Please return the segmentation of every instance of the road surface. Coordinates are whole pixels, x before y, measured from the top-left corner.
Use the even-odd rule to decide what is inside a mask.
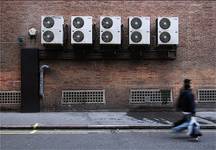
[[[216,130],[202,130],[203,134],[204,134],[200,141],[198,142],[191,141],[186,134],[187,133],[175,134],[171,133],[170,130],[134,130],[129,130],[2,130],[0,133],[1,146],[0,149],[3,150],[216,150]]]

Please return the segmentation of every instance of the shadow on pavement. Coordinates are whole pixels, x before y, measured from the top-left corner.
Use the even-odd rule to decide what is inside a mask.
[[[170,124],[166,122],[175,122],[175,121],[180,119],[183,116],[182,113],[178,112],[171,111],[167,112],[167,111],[149,112],[139,112],[131,110],[127,112],[127,115],[134,118],[139,120],[143,120],[148,119],[158,123],[166,124]]]

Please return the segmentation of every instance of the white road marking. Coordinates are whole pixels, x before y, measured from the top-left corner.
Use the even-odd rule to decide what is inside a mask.
[[[3,131],[5,130],[1,131],[0,132],[1,135],[6,134],[10,134],[14,135],[19,134],[29,134],[29,131],[27,130],[22,130],[24,131],[20,130],[16,131],[17,130],[10,130],[12,131],[8,130]]]
[[[34,130],[35,129],[37,128],[39,124],[37,123],[36,122],[33,126]]]
[[[32,134],[33,134],[37,132],[37,130],[34,130],[29,133]]]

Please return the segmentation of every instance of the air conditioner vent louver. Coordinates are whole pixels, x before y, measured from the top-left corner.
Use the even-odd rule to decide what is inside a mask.
[[[153,89],[134,89],[130,90],[130,97],[129,99],[131,104],[141,104],[154,103],[167,104],[171,102],[172,102],[172,94],[171,90],[167,90]]]
[[[198,102],[216,102],[216,89],[198,89]]]
[[[0,104],[20,104],[21,102],[21,92],[19,91],[0,91]]]
[[[105,90],[63,90],[62,93],[62,104],[75,104],[92,103],[105,103]]]

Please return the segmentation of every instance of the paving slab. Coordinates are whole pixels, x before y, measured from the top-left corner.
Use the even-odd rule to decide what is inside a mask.
[[[45,129],[52,128],[69,128],[73,129],[78,128],[149,128],[154,128],[152,129],[159,128],[171,128],[173,122],[181,118],[182,114],[174,112],[51,112],[29,113],[5,113],[1,112],[0,115],[0,121],[1,129],[11,128],[47,128]],[[216,112],[197,112],[197,119],[200,124],[202,128],[216,128]]]

